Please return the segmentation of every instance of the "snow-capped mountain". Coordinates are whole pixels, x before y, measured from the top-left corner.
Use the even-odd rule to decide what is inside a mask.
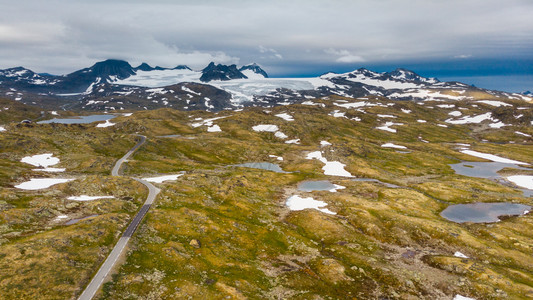
[[[268,75],[258,64],[254,63],[253,64],[245,65],[238,70],[248,78],[251,79],[255,79],[268,78]]]
[[[119,60],[106,60],[67,75],[57,76],[45,74],[37,74],[22,67],[0,70],[0,95],[29,104],[40,105],[53,105],[55,99],[64,106],[66,101],[71,103],[70,107],[90,110],[137,109],[164,107],[173,107],[181,109],[198,109],[215,110],[240,108],[246,106],[270,106],[303,102],[307,99],[335,95],[351,98],[372,96],[389,98],[395,100],[413,100],[417,101],[434,100],[515,99],[532,101],[531,96],[482,89],[458,82],[442,82],[435,78],[426,78],[406,69],[399,69],[389,72],[380,73],[362,68],[343,74],[329,73],[311,78],[269,78],[266,72],[257,64],[246,65],[239,68],[235,65],[230,66],[212,63],[199,72],[183,65],[172,68],[154,67],[144,63],[134,68],[127,62]],[[186,83],[194,83],[198,90],[187,87]]]
[[[235,79],[246,79],[247,77],[237,69],[236,65],[231,65],[229,66],[220,64],[216,64],[212,62],[206,67],[202,70],[202,74],[199,81],[206,82],[215,80],[219,80],[224,81]]]

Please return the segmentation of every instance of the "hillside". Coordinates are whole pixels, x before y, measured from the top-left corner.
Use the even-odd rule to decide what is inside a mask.
[[[31,299],[38,297],[64,299],[78,296],[101,264],[140,205],[146,193],[142,186],[130,178],[108,176],[113,164],[135,144],[135,134],[146,135],[147,141],[124,166],[124,175],[143,178],[184,173],[177,179],[156,184],[162,191],[132,239],[125,259],[97,297],[101,299],[257,298],[410,299],[450,299],[459,294],[479,299],[519,299],[533,296],[533,266],[530,254],[532,215],[504,216],[496,223],[456,223],[440,215],[451,205],[474,203],[511,203],[532,206],[531,190],[522,190],[511,181],[512,176],[532,176],[533,105],[521,99],[480,100],[476,98],[416,101],[398,101],[379,96],[353,98],[331,95],[270,108],[250,107],[235,111],[208,112],[199,110],[183,111],[167,108],[119,115],[102,128],[89,124],[6,124],[7,130],[0,133],[0,258],[0,294],[8,298]],[[478,153],[514,160],[516,164],[504,164],[497,177],[480,178],[456,174],[451,165],[464,162],[472,168],[484,161]],[[61,161],[53,166],[67,169],[62,173],[46,173],[20,161],[23,157],[50,152]],[[36,192],[14,187],[18,184],[35,177],[74,179]],[[304,181],[328,181],[332,186],[325,190],[310,191],[299,188]],[[82,195],[115,197],[88,201],[74,201],[67,198]],[[262,161],[278,165],[284,172],[257,169]],[[199,94],[200,86],[176,85],[174,94],[186,87]],[[315,204],[315,208],[299,209],[290,201]],[[16,113],[25,116],[22,105]],[[252,162],[251,168],[237,165]]]

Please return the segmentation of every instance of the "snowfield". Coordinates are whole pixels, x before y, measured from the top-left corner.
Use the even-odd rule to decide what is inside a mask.
[[[108,120],[106,120],[105,123],[101,123],[96,125],[96,127],[100,128],[104,128],[116,125],[115,123],[112,123]]]
[[[382,144],[381,147],[386,148],[405,149],[407,149],[407,147],[399,145],[398,145],[391,143],[384,143],[386,144]]]
[[[101,199],[110,199],[115,197],[113,196],[94,196],[82,195],[80,196],[72,196],[67,198],[68,200],[77,201],[91,201]]]
[[[486,159],[495,162],[506,163],[511,164],[524,165],[528,165],[528,163],[518,161],[500,157],[495,155],[484,153],[479,152],[471,150],[461,150],[462,153],[480,158]]]
[[[64,172],[66,168],[51,168],[50,166],[58,164],[60,162],[59,158],[53,157],[53,153],[47,153],[38,155],[22,157],[21,162],[22,162],[41,168],[37,169],[33,169],[33,171],[56,172]]]
[[[257,125],[252,127],[253,130],[257,132],[275,132],[279,130],[278,126],[277,125],[267,124],[263,124],[261,125]]]
[[[515,176],[511,176],[507,177],[507,179],[515,184],[520,187],[528,189],[533,190],[533,176],[529,175],[513,175]]]
[[[36,190],[45,189],[57,184],[64,183],[71,181],[75,180],[74,179],[70,179],[50,178],[40,178],[36,179],[34,178],[29,181],[21,183],[21,184],[15,186],[16,188],[26,190]]]
[[[311,197],[303,198],[297,195],[294,195],[287,199],[286,204],[291,211],[297,211],[307,209],[315,209],[325,213],[335,215],[336,213],[331,211],[328,209],[322,207],[328,206],[326,202],[315,200]]]
[[[149,182],[159,183],[163,183],[165,181],[174,181],[178,179],[180,177],[184,175],[185,174],[176,174],[174,175],[167,175],[155,177],[143,178],[143,180],[145,180]]]
[[[322,155],[321,151],[315,151],[307,154],[306,160],[307,159],[316,159],[320,161],[325,164],[322,168],[322,171],[323,169],[325,175],[337,176],[344,177],[355,177],[343,168],[347,165],[340,163],[342,162],[334,161],[329,161],[325,158]]]

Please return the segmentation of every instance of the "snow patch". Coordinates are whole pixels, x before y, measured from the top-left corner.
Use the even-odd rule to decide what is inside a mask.
[[[398,145],[391,143],[384,143],[386,144],[382,144],[381,147],[386,148],[405,149],[407,149],[407,147],[399,145]]]
[[[325,213],[335,215],[336,213],[331,211],[326,208],[322,208],[328,205],[326,202],[315,200],[311,197],[304,198],[297,195],[294,195],[287,199],[286,204],[290,210],[294,211],[298,211],[306,209],[315,209]]]
[[[80,196],[72,196],[67,198],[68,200],[77,201],[89,201],[101,199],[110,199],[115,197],[113,196],[94,196],[82,195]]]
[[[95,127],[102,128],[113,126],[117,124],[113,123],[108,120],[106,120],[105,123],[101,123],[96,125],[97,126]]]
[[[178,179],[180,177],[184,175],[185,174],[178,174],[174,175],[167,175],[155,177],[144,178],[142,179],[149,182],[160,183],[161,183],[165,181],[174,181]]]
[[[294,118],[290,115],[286,113],[282,113],[280,114],[276,114],[275,116],[283,119],[287,121],[294,121]]]
[[[499,101],[489,100],[481,100],[476,102],[481,103],[482,103],[490,105],[495,107],[506,106],[513,106],[510,104]]]
[[[469,257],[458,251],[454,253],[455,258],[456,257],[463,258],[469,258]]]
[[[337,161],[328,161],[327,159],[323,157],[321,152],[319,151],[315,151],[307,154],[306,160],[307,159],[316,159],[320,161],[325,164],[322,169],[323,170],[325,175],[337,176],[344,177],[355,177],[343,168],[347,165],[341,163]]]
[[[533,190],[533,176],[529,175],[516,175],[512,176],[506,177],[508,178],[506,179],[512,182],[518,186],[528,189]]]
[[[21,184],[14,186],[17,188],[25,190],[38,190],[47,188],[57,184],[64,183],[71,181],[75,180],[74,179],[70,179],[50,178],[37,178],[39,179],[34,178],[29,181],[21,183]]]
[[[279,129],[277,125],[267,124],[260,124],[262,125],[257,125],[252,127],[253,130],[257,132],[275,132],[279,130]]]
[[[506,163],[510,164],[525,165],[530,165],[527,163],[518,161],[500,157],[495,155],[484,153],[479,152],[471,150],[462,150],[459,152],[469,155],[493,161],[494,162]]]

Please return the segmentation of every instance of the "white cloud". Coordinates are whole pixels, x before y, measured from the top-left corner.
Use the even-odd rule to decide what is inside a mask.
[[[265,54],[269,54],[273,57],[277,58],[278,59],[283,59],[283,56],[277,52],[278,51],[272,48],[268,48],[261,45],[259,47],[259,52]]]
[[[467,59],[473,57],[473,55],[467,54],[460,54],[462,55],[458,55],[454,56],[454,58],[459,59]]]
[[[282,65],[300,66],[354,63],[380,64],[385,62],[459,58],[533,58],[533,17],[533,1],[519,0],[506,0],[505,5],[499,0],[428,0],[411,1],[389,0],[338,0],[334,1],[300,0],[243,1],[239,0],[216,1],[212,0],[199,1],[187,0],[178,1],[162,0],[144,1],[24,0],[5,4],[0,11],[0,68],[22,65],[40,72],[65,73],[106,58],[121,58],[133,63],[145,61],[153,65],[170,66],[184,63],[199,69],[212,60],[223,63],[250,62],[256,61],[268,69]],[[493,22],[510,19],[514,22]]]
[[[331,48],[327,48],[329,49],[324,50],[325,53],[337,56],[340,56],[334,61],[342,63],[347,63],[364,62],[365,60],[364,58],[358,55],[354,55],[352,54],[347,50],[338,50]]]

